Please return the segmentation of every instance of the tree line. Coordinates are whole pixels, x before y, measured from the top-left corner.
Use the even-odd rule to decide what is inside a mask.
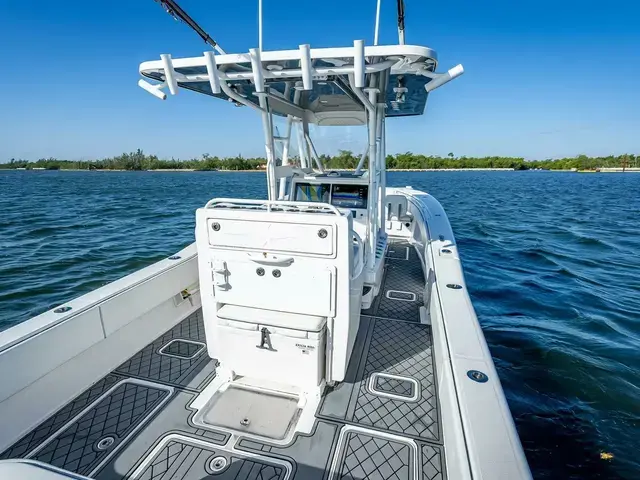
[[[53,158],[42,158],[36,161],[30,161],[13,158],[4,163],[0,163],[0,169],[94,170],[160,170],[164,169],[209,171],[214,170],[257,170],[264,169],[266,165],[266,158],[247,158],[240,156],[222,158],[205,154],[198,158],[185,160],[171,159],[161,159],[155,155],[148,155],[139,149],[137,151],[103,159],[78,161]],[[558,170],[591,170],[603,167],[640,167],[640,155],[627,154],[618,156],[596,157],[589,157],[585,155],[558,159],[528,160],[518,157],[503,157],[499,156],[483,157],[456,157],[452,152],[444,157],[407,152],[386,156],[387,169],[434,169],[487,168],[507,168],[517,170],[539,169]],[[335,156],[321,155],[320,159],[326,169],[354,169],[361,158],[350,151],[342,150]],[[290,159],[290,163],[299,165],[299,159],[295,157]]]

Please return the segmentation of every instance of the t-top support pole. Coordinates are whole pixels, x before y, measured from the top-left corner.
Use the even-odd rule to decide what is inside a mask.
[[[369,248],[368,257],[368,262],[369,268],[374,268],[376,259],[377,238],[378,224],[377,214],[378,210],[377,179],[378,174],[376,137],[377,129],[377,108],[368,110],[369,167],[369,197],[368,201],[369,209],[368,222],[369,226],[368,239]],[[375,105],[376,101],[377,89],[368,89],[368,99],[371,104]]]

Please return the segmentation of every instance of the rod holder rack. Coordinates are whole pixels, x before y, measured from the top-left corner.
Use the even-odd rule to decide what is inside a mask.
[[[254,83],[257,95],[265,92],[268,79],[284,81],[296,80],[295,90],[313,91],[313,82],[332,76],[344,75],[348,77],[350,86],[369,111],[373,106],[363,92],[366,87],[366,75],[384,71],[407,71],[419,74],[432,79],[424,87],[426,91],[430,92],[465,73],[462,65],[458,65],[443,73],[437,73],[433,71],[435,64],[433,59],[421,60],[414,63],[409,56],[401,57],[380,58],[371,52],[368,58],[380,60],[367,64],[365,53],[365,45],[363,40],[355,40],[353,46],[333,50],[335,56],[329,57],[341,59],[337,64],[314,67],[312,58],[319,58],[318,53],[327,49],[317,49],[312,53],[309,44],[300,45],[298,50],[287,51],[290,55],[290,60],[299,60],[299,68],[277,68],[268,69],[263,67],[263,52],[258,48],[251,48],[248,53],[216,56],[213,51],[204,52],[202,57],[175,60],[168,54],[162,54],[153,67],[142,70],[159,76],[163,82],[153,85],[142,78],[137,85],[163,101],[168,95],[162,91],[166,86],[172,95],[178,94],[178,83],[208,82],[214,95],[224,93],[236,103],[261,108],[236,94],[232,88],[231,82],[248,80]],[[207,72],[184,74],[175,71],[175,61],[179,68],[205,67]],[[252,68],[238,68],[228,71],[231,66],[250,63]],[[274,61],[268,58],[264,60],[269,64]],[[273,52],[264,52],[267,57]]]

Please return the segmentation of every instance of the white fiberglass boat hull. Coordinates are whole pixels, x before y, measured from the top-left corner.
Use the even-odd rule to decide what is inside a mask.
[[[455,240],[445,213],[435,198],[416,190],[388,188],[386,194],[404,196],[414,225],[408,230],[400,221],[386,222],[389,238],[384,279],[377,299],[362,314],[360,328],[345,381],[327,390],[311,413],[302,406],[299,421],[284,444],[193,423],[194,409],[206,404],[216,381],[215,361],[207,357],[198,281],[198,261],[194,244],[176,255],[65,304],[69,311],[51,310],[0,334],[0,417],[4,420],[0,440],[1,458],[28,458],[94,478],[165,478],[151,474],[160,458],[172,449],[199,452],[180,474],[168,467],[179,478],[191,479],[215,467],[201,459],[223,458],[227,474],[242,472],[249,462],[277,478],[322,478],[328,469],[335,478],[348,474],[358,478],[376,478],[371,461],[389,469],[398,460],[407,464],[396,469],[397,478],[531,478],[497,374],[466,289]],[[379,449],[362,458],[355,454],[360,445]],[[133,400],[126,422],[121,414],[127,408],[126,397]],[[0,473],[9,466],[0,462]],[[414,417],[421,408],[425,415]],[[108,424],[109,415],[118,419]],[[394,452],[383,458],[380,452]]]

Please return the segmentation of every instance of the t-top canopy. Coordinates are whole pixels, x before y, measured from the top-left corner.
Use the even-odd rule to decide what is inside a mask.
[[[379,89],[378,102],[386,104],[386,117],[421,115],[424,111],[429,91],[462,73],[462,67],[457,67],[444,74],[436,74],[437,58],[436,52],[427,47],[407,45],[377,46],[364,47],[363,41],[356,41],[352,47],[312,49],[307,45],[301,45],[298,50],[268,51],[262,52],[253,48],[249,53],[216,55],[209,51],[198,57],[173,59],[168,55],[162,55],[160,60],[144,62],[140,66],[140,73],[144,76],[164,83],[155,86],[141,80],[140,85],[161,98],[166,98],[160,89],[167,85],[172,93],[176,93],[179,87],[231,101],[237,104],[259,108],[259,95],[267,95],[272,113],[282,116],[292,115],[320,125],[355,125],[365,123],[367,98],[362,92],[370,88]]]

